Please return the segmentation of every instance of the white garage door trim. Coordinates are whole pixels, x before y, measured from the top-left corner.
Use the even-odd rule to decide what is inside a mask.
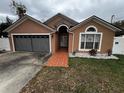
[[[50,51],[51,54],[51,34],[49,33],[13,33],[11,34],[11,38],[12,44],[13,52],[15,52],[15,47],[14,40],[13,36],[16,35],[49,35],[49,39]]]

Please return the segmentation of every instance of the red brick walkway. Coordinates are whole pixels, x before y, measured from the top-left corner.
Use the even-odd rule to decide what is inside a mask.
[[[57,67],[68,67],[68,52],[66,51],[59,51],[57,52],[51,56],[48,60],[48,64],[47,62],[46,66]]]

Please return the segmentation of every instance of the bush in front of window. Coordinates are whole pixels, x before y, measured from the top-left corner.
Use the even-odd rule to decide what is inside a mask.
[[[96,56],[97,52],[97,50],[95,49],[91,49],[89,52],[90,56]]]

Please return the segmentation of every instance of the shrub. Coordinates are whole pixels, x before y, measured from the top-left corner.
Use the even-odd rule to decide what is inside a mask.
[[[77,50],[76,50],[71,54],[73,55],[77,54],[75,53],[79,51]]]
[[[96,56],[97,52],[97,50],[95,49],[93,49],[89,51],[89,54],[92,56]]]
[[[109,49],[107,51],[108,56],[111,56],[112,55],[112,51],[113,50]]]

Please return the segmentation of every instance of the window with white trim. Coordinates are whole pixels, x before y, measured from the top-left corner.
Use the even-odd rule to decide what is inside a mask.
[[[102,35],[102,33],[98,33],[98,32],[97,33],[95,28],[93,29],[93,27],[92,28],[88,28],[87,31],[85,33],[80,33],[80,49],[83,49],[83,50],[86,49],[86,50],[95,49],[99,50],[100,49],[100,40],[101,40],[101,35]],[[89,32],[89,31],[91,31]],[[91,33],[90,33],[91,32]]]

